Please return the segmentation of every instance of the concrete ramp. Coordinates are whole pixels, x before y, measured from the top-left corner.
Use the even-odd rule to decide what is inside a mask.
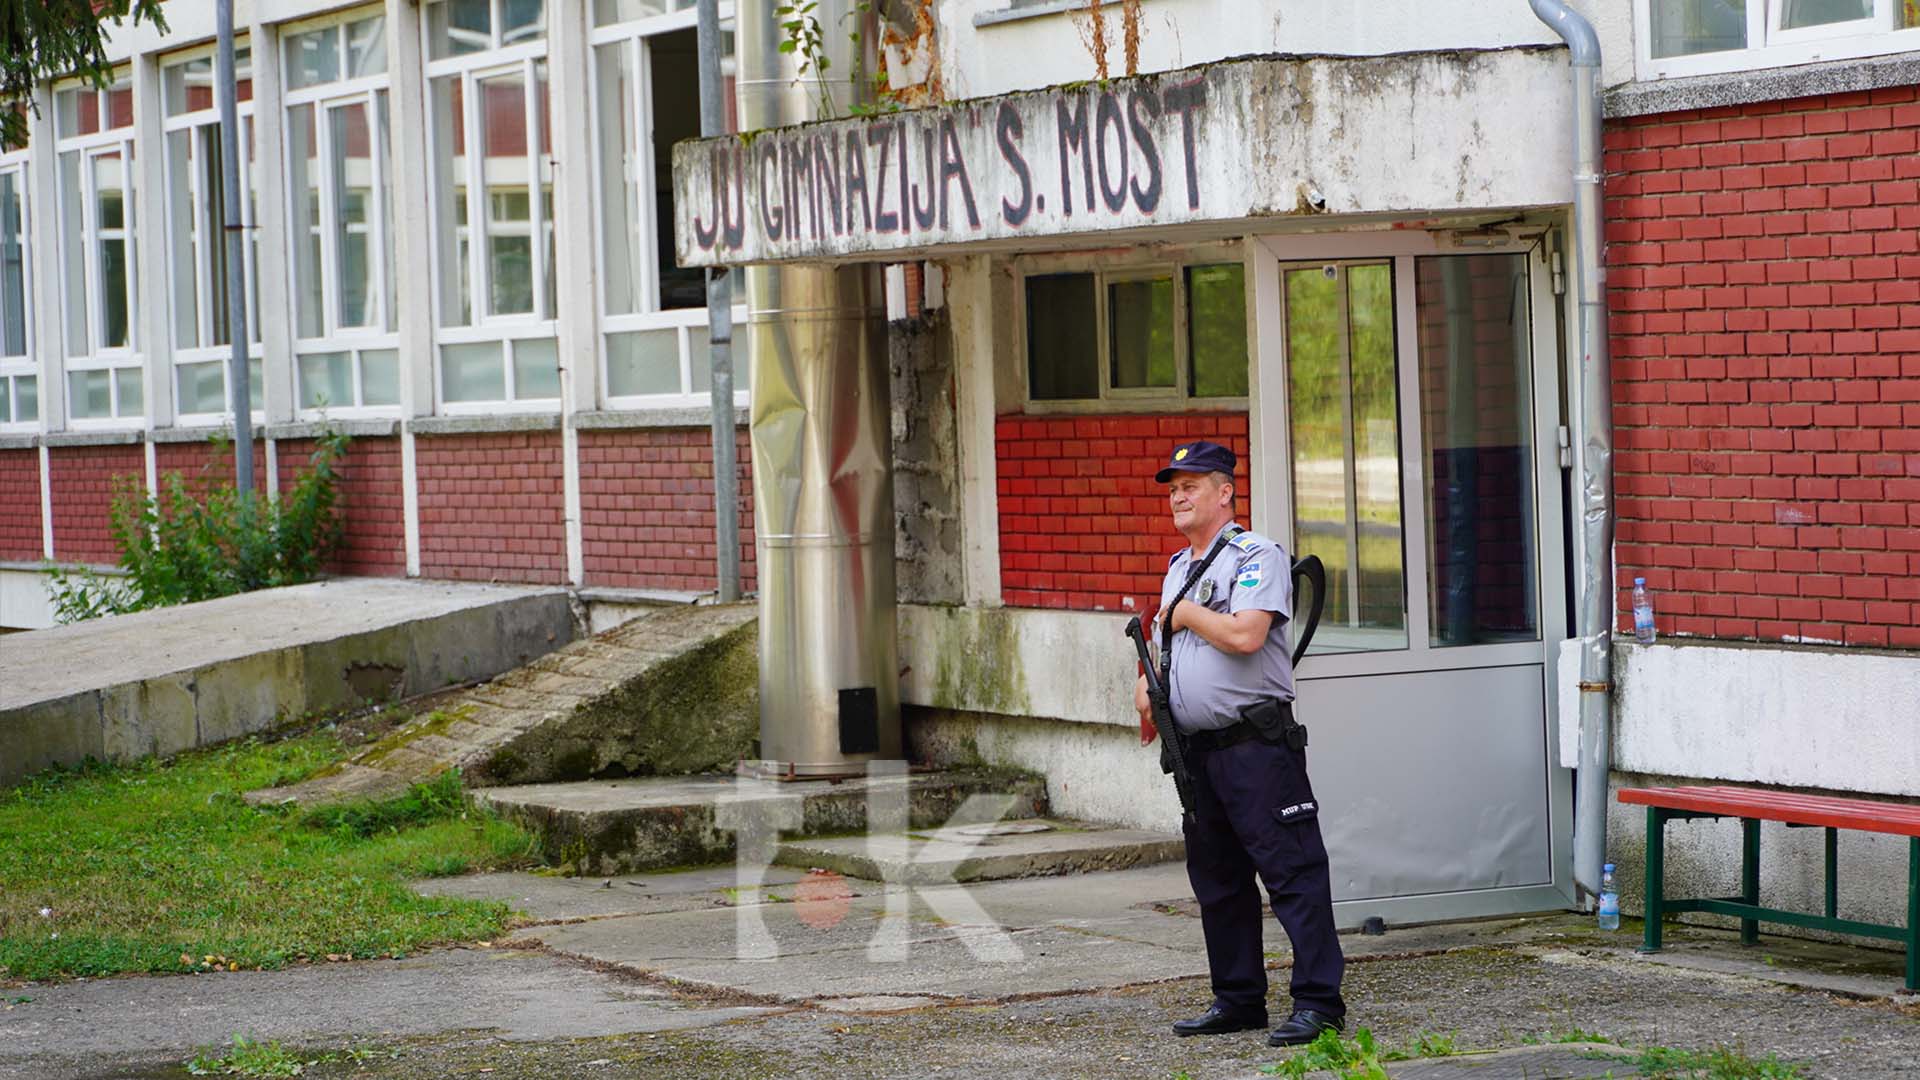
[[[299,802],[309,804],[394,795],[457,767],[472,787],[586,780],[591,777],[691,773],[723,767],[749,755],[758,732],[756,604],[672,606],[569,645],[458,696],[367,749],[343,768],[291,786],[249,793],[255,803]]]
[[[284,719],[417,695],[511,670],[572,641],[576,631],[568,595],[561,589],[383,579],[340,579],[253,593],[0,637],[0,785],[51,765],[171,754],[263,730]]]

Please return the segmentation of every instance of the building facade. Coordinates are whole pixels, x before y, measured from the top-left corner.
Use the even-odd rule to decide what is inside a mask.
[[[680,149],[697,131],[690,10],[642,0],[436,0],[353,7],[266,1],[239,5],[248,49],[249,291],[268,484],[296,466],[322,418],[351,430],[342,572],[521,581],[681,595],[713,588],[712,498],[700,264],[882,262],[890,271],[901,697],[915,755],[1034,767],[1066,814],[1165,828],[1176,819],[1172,792],[1133,735],[1125,619],[1151,605],[1174,537],[1150,475],[1172,443],[1211,436],[1242,453],[1243,520],[1330,567],[1328,615],[1300,677],[1343,920],[1485,914],[1569,904],[1576,583],[1596,558],[1613,563],[1623,630],[1634,576],[1653,586],[1661,644],[1616,644],[1611,751],[1617,783],[1705,779],[1920,798],[1920,443],[1920,11],[1911,0],[1585,0],[1604,53],[1606,277],[1612,361],[1616,550],[1585,551],[1578,519],[1581,445],[1568,54],[1525,5],[1438,0],[1405,17],[1329,0],[1147,0],[1134,4],[961,0],[886,13],[890,85],[901,100],[955,103]],[[114,88],[46,87],[30,145],[0,156],[1,317],[0,614],[30,610],[41,561],[109,563],[108,482],[196,464],[220,412],[224,274],[207,193],[219,166],[205,96],[210,17],[182,11],[166,40],[128,34]],[[1842,906],[1896,922],[1905,849],[1849,836],[1841,859],[1871,868]],[[1770,830],[1769,898],[1817,903],[1817,839]],[[1681,825],[1670,873],[1731,876],[1736,831]],[[1638,817],[1616,813],[1609,850],[1635,881]],[[740,357],[743,494],[750,364]],[[753,587],[750,497],[742,551]]]

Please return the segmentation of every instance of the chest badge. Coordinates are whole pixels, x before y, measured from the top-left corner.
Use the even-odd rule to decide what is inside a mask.
[[[1206,578],[1197,584],[1195,591],[1195,599],[1204,606],[1210,603],[1215,591],[1215,581],[1211,578]]]

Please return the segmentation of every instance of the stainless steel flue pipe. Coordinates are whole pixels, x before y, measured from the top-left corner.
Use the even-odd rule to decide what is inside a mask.
[[[749,767],[760,775],[825,776],[862,772],[866,760],[902,757],[896,642],[891,430],[883,287],[877,265],[751,267],[745,269],[759,617],[761,760]],[[774,0],[740,0],[737,11],[738,104],[741,130],[754,131],[825,118],[865,99],[876,32],[871,11],[848,0],[822,0],[810,13],[818,22],[818,52],[779,50],[788,37]]]

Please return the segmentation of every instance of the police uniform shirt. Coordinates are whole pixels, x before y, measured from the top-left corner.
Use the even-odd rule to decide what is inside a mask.
[[[1176,723],[1183,732],[1223,728],[1238,722],[1241,708],[1263,699],[1294,700],[1294,680],[1285,624],[1291,619],[1291,561],[1275,541],[1251,532],[1242,532],[1233,538],[1182,600],[1225,614],[1262,609],[1274,613],[1264,646],[1248,656],[1220,651],[1192,629],[1177,630],[1171,637],[1172,656],[1169,701]],[[1163,582],[1160,619],[1192,569],[1213,548],[1211,541],[1197,552],[1186,548],[1173,557]]]

